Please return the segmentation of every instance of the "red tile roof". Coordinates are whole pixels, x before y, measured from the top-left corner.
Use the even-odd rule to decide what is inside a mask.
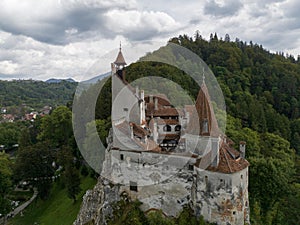
[[[237,172],[242,170],[249,166],[249,162],[245,159],[240,157],[240,153],[236,150],[232,148],[228,145],[228,143],[223,142],[219,150],[219,163],[217,167],[213,167],[211,164],[211,152],[210,152],[196,162],[195,166],[211,171],[215,172],[226,173],[228,174]]]
[[[198,114],[200,128],[200,132],[199,135],[209,136],[218,137],[220,133],[217,122],[211,102],[207,87],[205,83],[203,83],[199,91],[196,102],[196,107]],[[205,132],[203,128],[203,121],[204,121],[207,120],[208,124],[208,132]]]
[[[136,125],[138,124],[132,123],[131,124],[133,127],[133,133],[137,136],[142,138],[150,134],[149,133],[149,132],[140,126]]]
[[[114,63],[117,65],[126,65],[126,63],[122,53],[121,48],[120,49],[116,59]]]
[[[147,109],[146,112],[146,116],[156,116],[154,117],[163,116],[177,116],[179,115],[178,111],[174,108],[161,108],[161,109],[150,111]]]
[[[156,121],[158,125],[166,125],[164,124],[173,125],[178,125],[179,123],[179,121],[175,119],[157,119]]]
[[[145,96],[145,99],[144,97],[146,104],[150,104],[148,103],[155,105],[154,104],[155,99],[154,101],[154,99],[157,98],[158,100],[157,99],[158,103],[158,106],[162,107],[163,106],[171,106],[171,104],[169,100],[166,95],[162,94],[155,94],[157,95],[153,95],[153,102],[151,103],[150,102],[150,97],[149,95]]]

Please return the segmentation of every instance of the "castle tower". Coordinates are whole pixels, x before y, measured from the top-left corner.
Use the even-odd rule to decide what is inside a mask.
[[[128,64],[125,61],[124,57],[122,53],[121,43],[120,42],[120,46],[118,54],[115,61],[114,62],[113,64],[112,62],[112,72],[117,74],[124,82],[125,80],[125,72],[124,67]]]
[[[117,67],[118,69],[122,69],[125,65],[127,65],[123,56],[121,49],[121,42],[120,45],[119,52],[116,59],[114,63]]]
[[[145,108],[143,98],[144,100],[144,92],[134,88],[126,81],[125,74],[125,67],[127,64],[123,55],[122,51],[121,44],[120,45],[119,51],[115,60],[111,65],[112,87],[112,113],[111,115],[113,127],[113,141],[114,147],[125,149],[140,149],[137,145],[127,138],[129,138],[125,133],[131,129],[130,128],[129,123],[131,122],[135,124],[141,125],[144,120],[145,122]],[[125,130],[126,132],[121,132]]]

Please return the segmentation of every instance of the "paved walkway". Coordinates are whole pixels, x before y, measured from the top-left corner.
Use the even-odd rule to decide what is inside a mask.
[[[16,216],[19,213],[25,209],[28,205],[32,203],[32,202],[37,196],[38,192],[36,188],[34,188],[34,193],[32,197],[27,201],[13,210],[13,211],[9,213],[11,216],[12,217]]]
[[[26,207],[32,203],[37,196],[38,194],[38,192],[36,188],[34,188],[34,192],[32,197],[27,201],[21,205],[16,208],[7,215],[7,219],[11,218],[15,216],[25,209]],[[3,223],[4,218],[3,218],[0,219],[0,224],[4,224]],[[7,223],[7,220],[6,221]]]

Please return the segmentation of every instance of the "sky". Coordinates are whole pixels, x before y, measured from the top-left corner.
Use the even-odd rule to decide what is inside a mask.
[[[46,80],[50,78],[72,78],[78,81],[85,80],[110,70],[110,64],[116,56],[121,41],[124,56],[128,64],[135,61],[146,53],[152,51],[161,45],[165,45],[170,38],[183,34],[193,37],[197,29],[204,38],[209,39],[210,34],[216,32],[219,37],[223,37],[228,33],[233,41],[236,37],[244,41],[261,44],[272,52],[284,52],[296,56],[300,55],[300,1],[296,0],[171,0],[73,0],[0,0],[0,80],[23,79]]]

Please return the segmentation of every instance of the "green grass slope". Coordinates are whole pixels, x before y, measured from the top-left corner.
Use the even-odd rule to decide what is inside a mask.
[[[76,218],[79,211],[83,196],[86,190],[90,189],[96,184],[96,180],[89,177],[86,177],[81,179],[81,186],[82,192],[77,196],[77,200],[74,204],[72,200],[67,197],[67,193],[66,189],[62,189],[60,185],[57,183],[54,184],[50,197],[45,201],[39,199],[35,201],[24,211],[23,216],[19,215],[9,221],[9,225],[31,225],[35,224],[44,225],[69,225],[73,223]]]

